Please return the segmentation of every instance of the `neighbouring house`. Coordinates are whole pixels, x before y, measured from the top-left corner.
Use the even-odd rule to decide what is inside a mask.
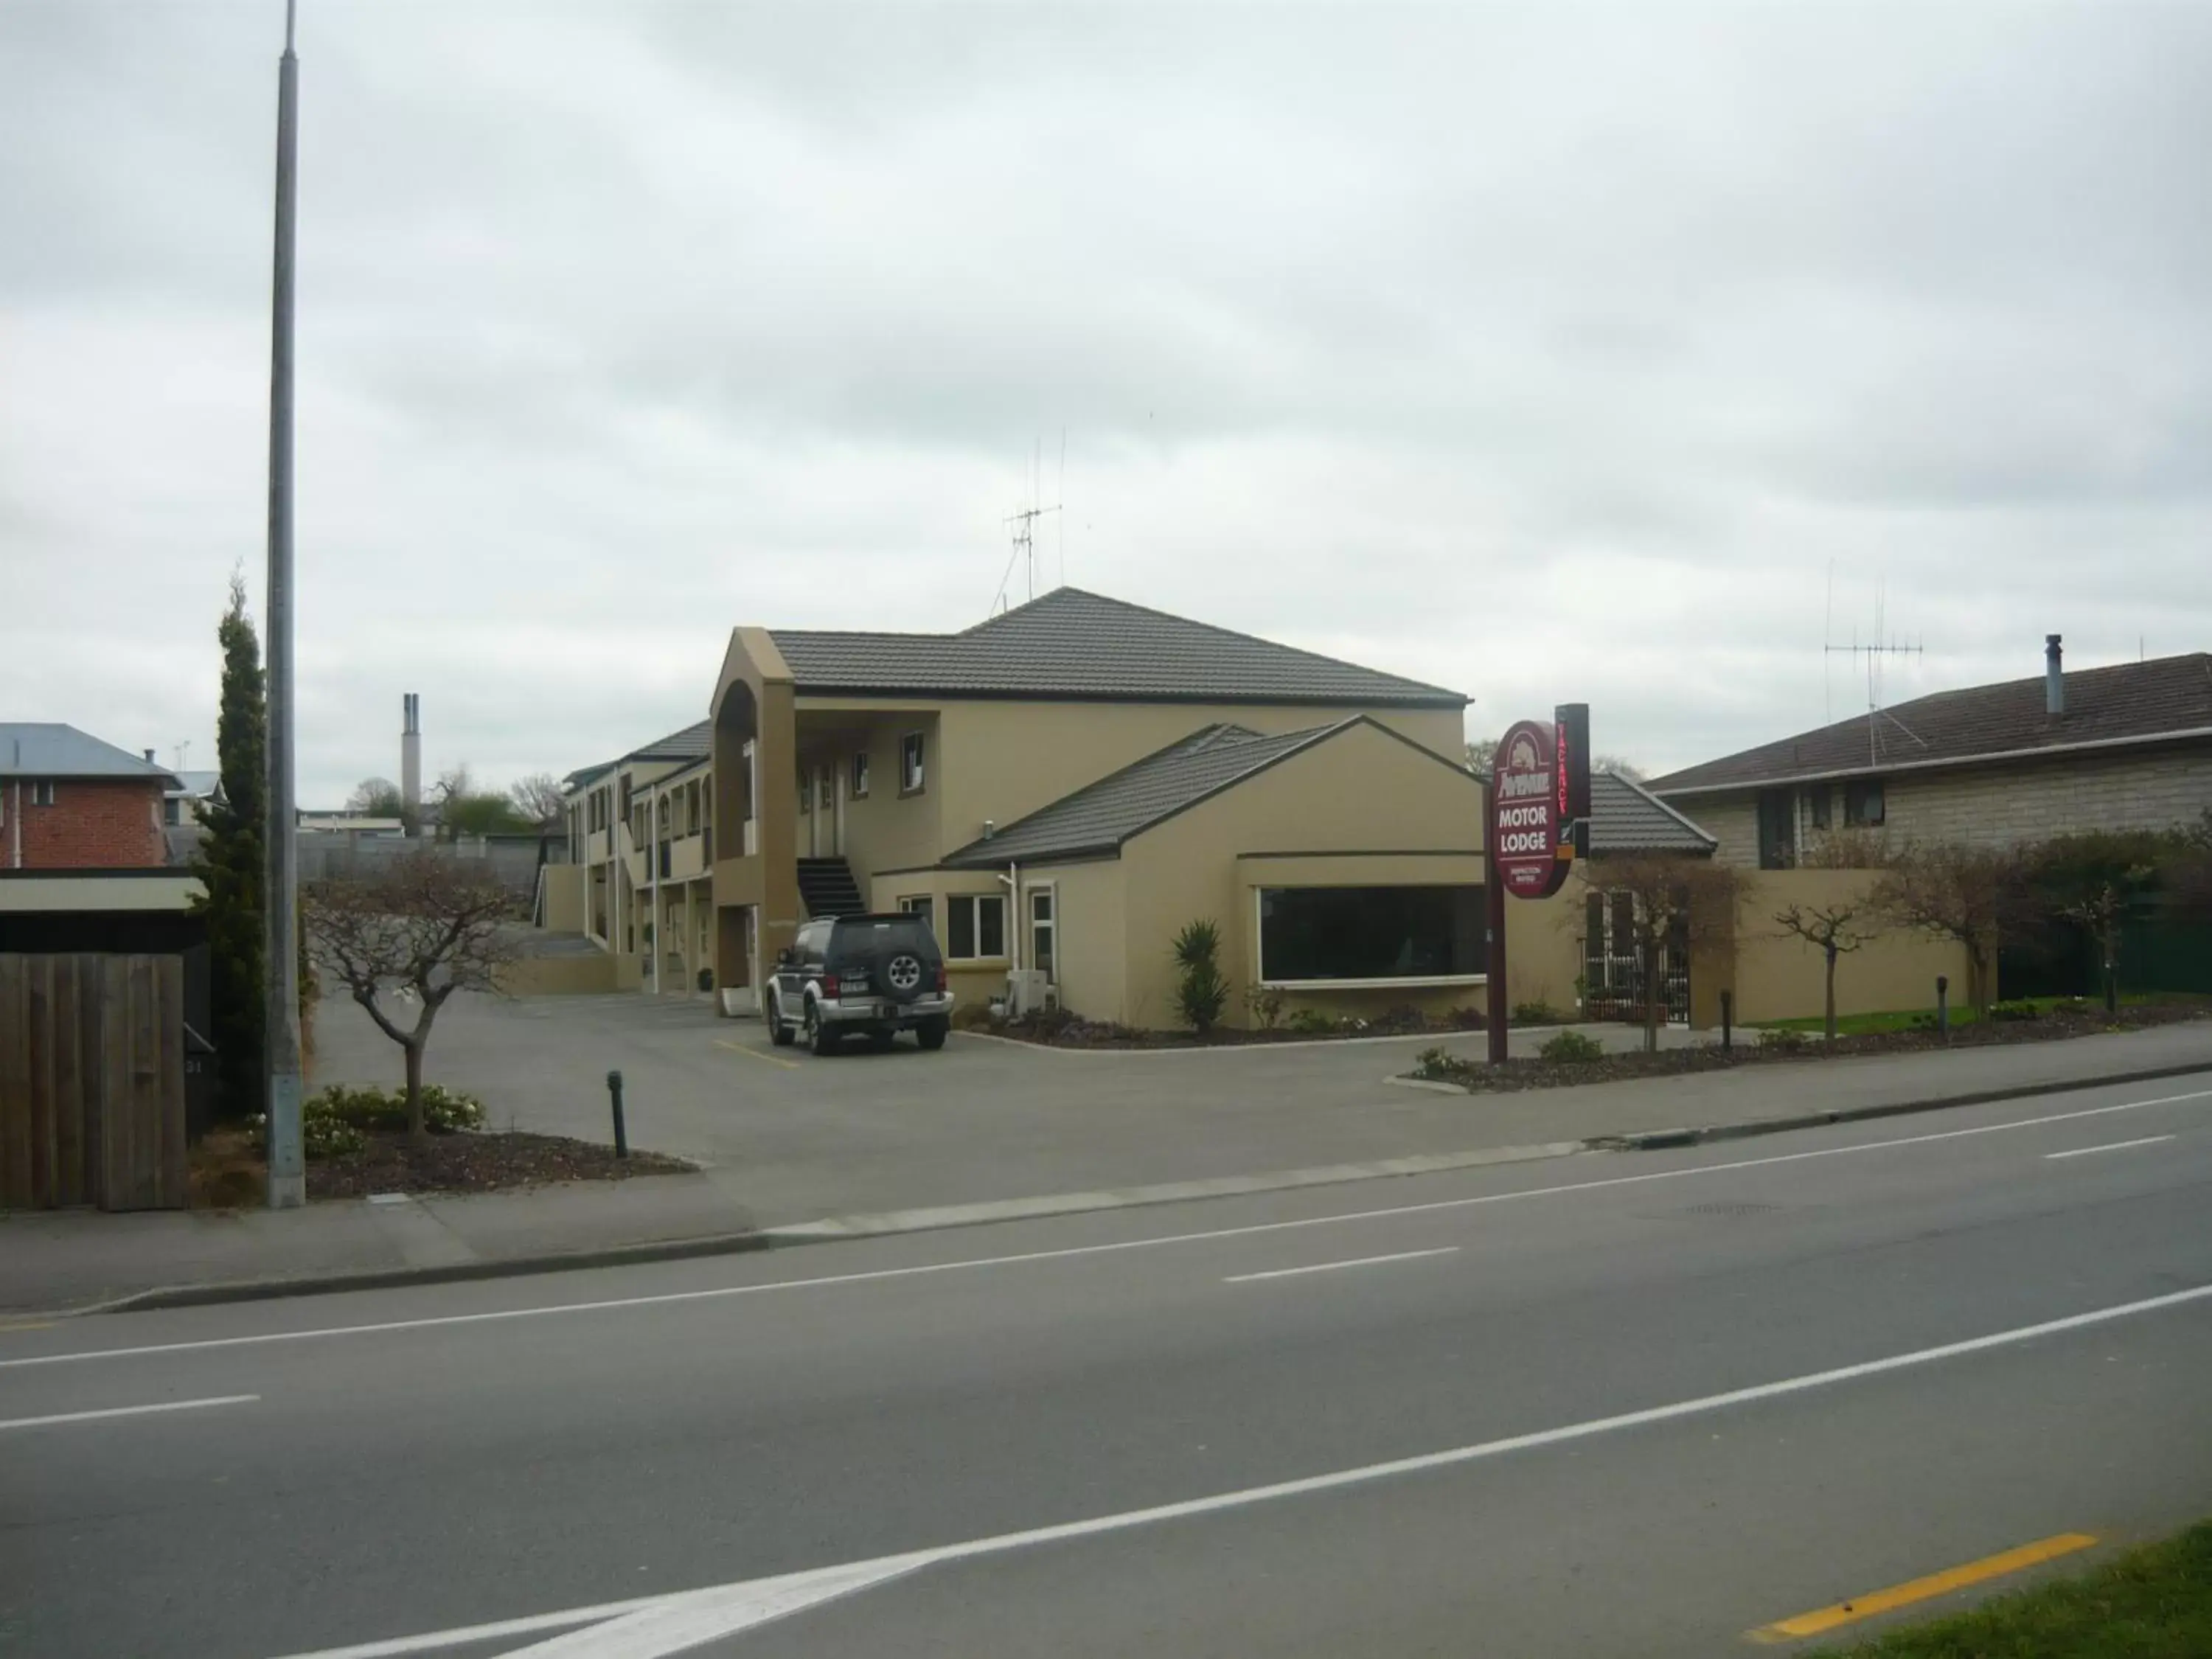
[[[1841,829],[1879,831],[1892,841],[2003,845],[2097,829],[2165,828],[2194,822],[2212,808],[2212,653],[2200,653],[2068,672],[2063,667],[2060,635],[2048,635],[2043,677],[1934,694],[1678,771],[1650,782],[1655,795],[1691,814],[1716,836],[1720,860],[1771,872],[1802,863],[1820,838]]]
[[[13,870],[80,870],[162,867],[170,862],[164,831],[166,797],[183,784],[175,775],[154,763],[151,750],[138,757],[66,725],[56,723],[0,723],[0,868]]]

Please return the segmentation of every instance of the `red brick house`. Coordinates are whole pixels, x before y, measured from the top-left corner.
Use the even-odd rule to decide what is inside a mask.
[[[175,775],[152,762],[150,750],[143,759],[61,723],[0,723],[0,870],[142,869],[166,866],[169,860],[163,824],[165,793],[181,787]]]

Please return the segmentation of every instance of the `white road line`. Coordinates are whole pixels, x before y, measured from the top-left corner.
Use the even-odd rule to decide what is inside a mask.
[[[33,1428],[258,1402],[261,1397],[257,1395],[238,1395],[4,1420],[0,1420],[0,1431]]]
[[[2046,1159],[2063,1159],[2100,1152],[2152,1145],[2173,1140],[2176,1137],[2171,1133],[2142,1138],[2093,1146],[2052,1152],[2045,1155]]]
[[[1456,1253],[1461,1247],[1453,1246],[1412,1251],[1226,1277],[1222,1283],[1235,1284],[1285,1278]]]
[[[1199,1516],[1458,1466],[1747,1405],[1957,1358],[2212,1298],[2212,1284],[1919,1350],[1676,1402],[1448,1449],[1074,1522],[1055,1524],[769,1579],[744,1581],[659,1597],[287,1656],[284,1659],[400,1659],[533,1629],[571,1627],[658,1606],[716,1600],[775,1601],[775,1592],[804,1580],[836,1580],[848,1589],[942,1562],[985,1556]],[[680,1647],[629,1647],[605,1649],[603,1659],[655,1659]],[[602,1650],[584,1646],[550,1650],[602,1659]],[[733,1634],[745,1626],[723,1623],[716,1634]]]
[[[1513,1191],[1237,1227],[780,1281],[343,1326],[0,1358],[0,1370],[371,1334],[652,1306],[662,1306],[792,1291],[891,1280],[975,1269],[1082,1257],[1553,1197],[1948,1141],[2210,1098],[2208,1090],[1975,1127]]]

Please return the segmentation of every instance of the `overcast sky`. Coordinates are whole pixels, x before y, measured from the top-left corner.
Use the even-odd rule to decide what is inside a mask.
[[[1068,582],[1465,690],[1475,732],[1586,699],[1597,746],[1662,770],[1862,708],[1865,675],[1820,649],[1886,624],[1927,652],[1886,664],[1883,698],[2038,672],[2048,630],[2078,665],[2212,647],[2212,5],[1430,9],[549,3],[547,0],[303,0],[298,460],[301,799],[332,805],[364,775],[396,775],[401,693],[423,695],[427,771],[465,760],[488,781],[595,762],[702,716],[732,624],[957,629],[990,610],[1042,441],[1040,586]],[[270,185],[280,0],[8,0],[0,5],[0,718],[52,720],[212,766],[218,617],[234,564],[263,608]]]

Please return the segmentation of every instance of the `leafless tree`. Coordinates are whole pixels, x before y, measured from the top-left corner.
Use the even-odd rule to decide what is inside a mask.
[[[1954,843],[1909,846],[1898,851],[1869,893],[1874,905],[1893,921],[1959,941],[1968,951],[1968,999],[1978,1012],[1987,1012],[1998,950],[2005,938],[2026,925],[2030,905],[2026,861],[2015,849],[1973,848]]]
[[[394,817],[402,816],[404,808],[404,797],[398,786],[382,777],[369,777],[358,783],[344,802],[346,812],[359,817]]]
[[[1881,932],[1881,913],[1869,896],[1835,898],[1825,903],[1792,903],[1772,917],[1785,935],[1795,936],[1822,951],[1825,971],[1825,1040],[1832,1043],[1837,1036],[1836,976],[1839,957],[1859,950]]]
[[[1469,770],[1480,773],[1486,773],[1491,769],[1497,745],[1496,738],[1486,738],[1468,741],[1465,745],[1465,763]]]
[[[559,781],[548,773],[541,772],[523,776],[509,787],[508,798],[518,814],[536,827],[544,830],[560,825],[566,810],[564,791]]]
[[[1638,854],[1613,857],[1597,857],[1578,866],[1587,890],[1607,898],[1629,897],[1632,944],[1643,981],[1639,990],[1644,1009],[1646,1052],[1657,1052],[1662,1007],[1662,955],[1670,948],[1686,951],[1732,940],[1741,880],[1737,870],[1707,860],[1667,854]]]
[[[515,958],[518,895],[480,861],[445,857],[426,848],[374,866],[368,873],[310,883],[303,891],[306,927],[317,960],[404,1053],[408,1122],[411,1134],[425,1133],[421,1093],[423,1050],[440,1010],[456,990],[493,990],[499,971]],[[413,1012],[412,1026],[401,1024],[408,1008]]]
[[[1621,757],[1601,754],[1593,757],[1590,763],[1592,773],[1608,774],[1640,784],[1645,781],[1645,773],[1638,767]]]

